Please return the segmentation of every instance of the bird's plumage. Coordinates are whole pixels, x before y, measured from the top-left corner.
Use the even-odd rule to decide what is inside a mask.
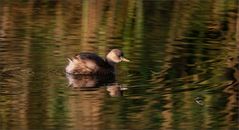
[[[101,75],[110,74],[114,74],[114,69],[115,64],[120,62],[123,61],[128,61],[127,59],[123,58],[123,52],[118,49],[113,49],[107,54],[106,59],[101,58],[101,57],[93,53],[89,52],[84,52],[80,53],[69,59],[69,63],[66,68],[66,72],[69,74],[73,74],[90,75]]]

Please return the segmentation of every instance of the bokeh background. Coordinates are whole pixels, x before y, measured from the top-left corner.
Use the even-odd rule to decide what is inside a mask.
[[[236,37],[239,20],[238,15],[238,0],[232,0],[63,0],[20,0],[16,1],[6,0],[0,0],[0,7],[0,130],[7,130],[115,130],[120,130],[193,129],[238,129],[238,100],[239,90],[238,92],[239,72],[238,43]],[[127,89],[120,95],[111,95],[110,91],[112,86],[107,83],[90,90],[82,90],[76,87],[68,87],[68,80],[64,72],[64,68],[67,64],[67,58],[82,51],[92,51],[103,57],[112,47],[122,49],[126,57],[132,61],[128,63],[121,63],[117,66],[116,85]]]

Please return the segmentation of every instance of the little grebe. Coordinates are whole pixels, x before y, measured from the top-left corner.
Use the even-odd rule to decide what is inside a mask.
[[[69,63],[66,68],[66,72],[69,74],[89,75],[101,75],[110,74],[114,74],[115,64],[120,62],[123,61],[129,62],[129,60],[123,57],[123,53],[121,50],[117,49],[113,49],[107,54],[105,59],[103,59],[97,55],[93,53],[87,52],[83,52],[74,56],[73,58],[68,58]]]

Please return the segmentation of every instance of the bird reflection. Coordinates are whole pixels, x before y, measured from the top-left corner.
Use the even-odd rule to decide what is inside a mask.
[[[239,82],[239,56],[235,58],[230,58],[228,62],[228,66],[225,70],[225,75],[228,80],[232,80],[233,82],[233,84],[238,84]]]
[[[69,84],[68,86],[75,88],[86,89],[94,88],[100,86],[102,86],[106,84],[113,83],[115,82],[115,77],[113,76],[106,76],[90,75],[75,75],[67,74],[66,76],[68,80]]]
[[[68,86],[77,89],[87,91],[91,91],[96,89],[102,86],[105,86],[107,91],[108,91],[110,96],[114,97],[123,96],[123,92],[128,88],[124,86],[118,83],[117,84],[114,76],[104,76],[86,75],[73,75],[67,74],[66,76],[68,80]]]
[[[113,84],[111,84],[107,86],[107,91],[108,91],[110,96],[113,97],[123,96],[123,92],[128,89],[126,87],[122,87],[124,86],[116,83]]]

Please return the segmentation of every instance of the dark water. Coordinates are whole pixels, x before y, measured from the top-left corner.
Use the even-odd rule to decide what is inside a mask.
[[[188,129],[210,129],[214,130],[221,129],[238,129],[238,97],[239,67],[238,51],[236,39],[236,29],[238,4],[236,0],[120,0],[96,0],[62,1],[52,0],[48,1],[38,0],[33,1],[27,0],[16,1],[0,0],[0,130],[7,130],[119,130],[125,130]],[[76,79],[65,76],[64,69],[67,63],[66,59],[81,51],[91,51],[103,56],[112,48],[121,48],[131,63],[120,63],[117,67],[116,81],[112,83],[100,82],[98,78],[92,77],[87,77]]]

